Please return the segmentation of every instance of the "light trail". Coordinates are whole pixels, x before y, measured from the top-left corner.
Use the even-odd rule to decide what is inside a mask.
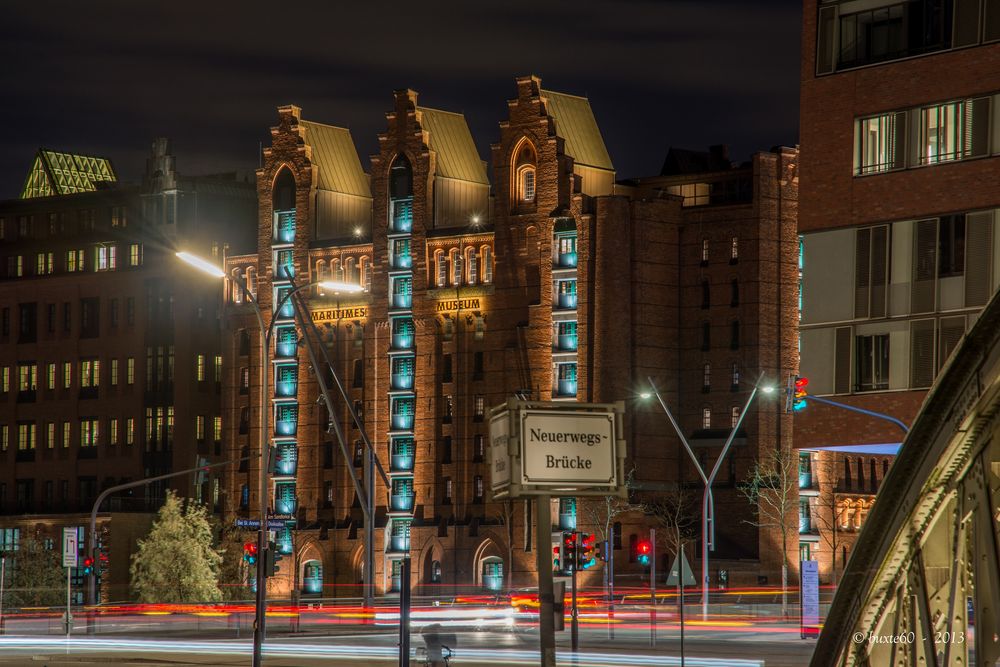
[[[46,649],[53,651],[124,652],[215,655],[248,655],[251,651],[251,642],[193,641],[174,642],[155,640],[99,639],[64,639],[44,637],[0,637],[0,648],[38,651]],[[384,646],[303,644],[299,643],[285,645],[273,641],[264,647],[264,654],[274,657],[333,657],[366,661],[376,658],[392,660],[398,655],[396,647]],[[557,655],[561,664],[574,664],[580,667],[606,667],[610,665],[625,667],[674,667],[680,665],[680,657],[657,655],[640,655],[617,653],[600,653],[581,651],[574,656],[566,651]],[[464,648],[457,651],[454,660],[457,664],[467,660],[497,663],[499,658],[507,665],[536,665],[538,660],[537,650],[486,649]],[[693,667],[764,667],[764,661],[728,658],[722,659],[687,656],[684,663]]]

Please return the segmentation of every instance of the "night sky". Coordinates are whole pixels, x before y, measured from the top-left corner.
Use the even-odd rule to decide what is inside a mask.
[[[0,12],[0,198],[16,197],[38,147],[111,157],[123,181],[139,180],[152,137],[169,136],[180,172],[191,174],[253,169],[281,104],[302,106],[304,118],[350,128],[366,169],[392,103],[391,90],[407,87],[420,91],[419,104],[465,113],[483,158],[487,160],[508,100],[515,96],[514,76],[534,73],[548,89],[589,96],[619,178],[658,173],[668,146],[702,149],[711,143],[729,143],[734,159],[746,159],[752,151],[797,143],[800,0],[642,0],[383,2],[377,0],[267,3],[175,0],[70,2],[4,0]]]

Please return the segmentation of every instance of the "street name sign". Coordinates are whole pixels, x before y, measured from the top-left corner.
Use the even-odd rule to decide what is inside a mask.
[[[509,399],[507,403],[493,408],[490,417],[490,488],[496,498],[513,498],[528,495],[621,495],[625,493],[623,479],[625,448],[622,422],[624,404],[592,404],[569,402],[544,402]]]

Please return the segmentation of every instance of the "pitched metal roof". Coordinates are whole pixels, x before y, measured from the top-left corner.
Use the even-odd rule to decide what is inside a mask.
[[[421,107],[417,107],[421,127],[428,132],[429,147],[437,154],[436,171],[439,176],[484,184],[488,184],[485,165],[477,151],[465,118],[462,114]]]
[[[577,164],[603,169],[614,170],[613,165],[589,102],[588,98],[545,90],[540,90],[548,114],[554,118],[558,135],[564,139],[566,152],[573,157]]]
[[[299,125],[305,128],[304,142],[312,148],[312,163],[317,169],[317,188],[330,191],[371,198],[369,178],[363,169],[349,130],[342,128],[300,119]]]
[[[58,152],[40,148],[20,194],[21,199],[95,191],[97,182],[116,182],[117,178],[109,159]]]

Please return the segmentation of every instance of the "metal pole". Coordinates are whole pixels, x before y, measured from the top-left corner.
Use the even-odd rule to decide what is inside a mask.
[[[578,539],[579,533],[575,531],[571,533],[573,542],[574,561],[571,565],[572,569],[571,574],[571,649],[574,654],[578,651],[579,634],[578,619],[577,594],[577,572],[580,560],[579,548],[581,545]]]
[[[684,568],[685,558],[683,552],[683,546],[680,539],[680,532],[678,527],[677,534],[677,540],[679,556],[678,569],[678,583],[679,593],[678,600],[680,624],[680,653],[681,663],[680,667],[684,667],[685,658],[684,654]]]
[[[252,300],[260,324],[261,354],[261,431],[259,440],[260,450],[260,465],[259,506],[260,526],[258,531],[255,612],[252,667],[260,667],[262,663],[262,645],[265,637],[266,625],[266,573],[269,494],[268,481],[268,459],[270,451],[269,416],[269,382],[270,370],[268,366],[270,334],[271,330],[270,326],[265,329],[262,315],[257,299]],[[239,283],[244,291],[249,294],[249,290],[245,284]]]
[[[556,667],[553,581],[552,572],[552,564],[549,560],[549,545],[551,541],[551,518],[550,495],[538,495],[536,499],[536,566],[538,583],[540,656],[540,667]]]
[[[375,458],[373,449],[367,449],[365,459],[365,496],[364,500],[367,510],[364,514],[365,524],[365,561],[363,587],[364,607],[369,608],[374,607],[374,597],[375,581],[374,577],[375,561],[374,545],[375,525]]]
[[[401,561],[400,580],[400,607],[399,640],[399,667],[409,667],[410,641],[410,618],[411,596],[411,574],[410,570],[411,564],[409,556],[405,556]]]
[[[655,529],[650,529],[651,556],[650,579],[650,646],[656,646],[656,549],[656,544]]]
[[[3,602],[3,598],[5,582],[5,566],[6,558],[5,555],[0,557],[0,635],[4,634]]]
[[[66,590],[66,634],[68,640],[70,638],[72,626],[71,603],[71,568],[67,566],[66,571],[66,581],[67,585]]]
[[[608,543],[608,639],[615,639],[615,544],[614,529],[612,526],[611,539]]]

